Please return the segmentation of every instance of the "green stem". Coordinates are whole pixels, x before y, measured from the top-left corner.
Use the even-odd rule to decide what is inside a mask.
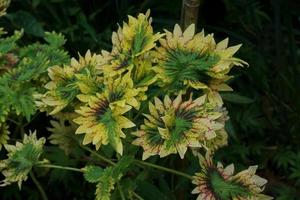
[[[134,196],[139,200],[145,200],[143,198],[133,191],[131,191],[132,195]]]
[[[7,118],[9,119],[6,120],[10,121],[15,124],[18,125],[19,122],[16,121],[12,119]]]
[[[193,178],[193,177],[185,173],[172,169],[158,165],[142,161],[138,160],[135,160],[135,162],[141,165],[142,165],[158,169],[162,171],[164,171],[178,175],[192,180]]]
[[[139,160],[135,160],[135,162],[136,164],[150,167],[154,168],[171,173],[184,177],[189,179],[193,179],[192,176],[189,175],[185,173],[172,169],[158,165],[154,164]],[[101,155],[89,148],[82,145],[79,145],[83,148],[100,159],[114,166],[116,166],[116,163],[115,163],[109,159]]]
[[[93,150],[88,147],[81,145],[80,145],[81,147],[92,154],[97,157],[101,160],[114,166],[117,164],[107,158],[99,154]]]
[[[20,131],[22,138],[24,138],[25,132],[24,126],[22,125],[21,124]]]
[[[43,188],[37,179],[32,171],[30,171],[30,174],[29,172],[31,178],[35,184],[39,191],[41,195],[43,200],[48,200],[47,196]]]
[[[40,113],[38,112],[32,116],[29,122],[27,122],[24,124],[23,125],[24,128],[30,124],[36,117],[37,119],[37,115],[38,117]]]
[[[118,191],[119,189],[120,196],[122,200],[126,200],[126,199],[123,192],[121,187],[119,183],[117,185]]]
[[[40,164],[42,165],[37,165],[34,167],[47,168],[52,168],[66,170],[79,172],[83,172],[83,170],[77,168],[62,166],[50,164]]]

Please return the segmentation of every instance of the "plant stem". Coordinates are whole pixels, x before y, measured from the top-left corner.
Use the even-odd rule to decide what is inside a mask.
[[[134,196],[139,200],[145,200],[143,198],[133,191],[131,191],[132,195]]]
[[[141,165],[142,165],[158,169],[162,171],[164,171],[178,175],[184,177],[188,179],[193,179],[192,176],[189,175],[185,173],[172,169],[158,165],[142,161],[138,160],[135,160],[135,162]]]
[[[66,170],[79,172],[83,172],[83,170],[81,169],[70,167],[56,165],[50,164],[43,164],[41,165],[37,165],[34,167],[47,168],[52,168]]]
[[[126,199],[123,192],[121,187],[119,183],[117,185],[118,191],[119,189],[120,196],[122,200],[126,200]]]
[[[18,125],[19,122],[15,121],[16,120],[10,119],[8,118],[7,120],[12,122],[17,125]]]
[[[154,168],[171,173],[184,177],[189,179],[193,179],[191,178],[193,177],[185,173],[172,169],[158,165],[154,164],[139,160],[135,160],[135,162],[136,164],[150,167]],[[105,157],[99,154],[93,150],[89,148],[82,145],[79,145],[83,148],[100,159],[114,166],[116,166],[116,163]]]
[[[31,170],[30,173],[29,172],[31,178],[35,184],[39,191],[41,195],[43,200],[48,200],[47,196],[43,188],[39,182],[36,178],[33,172]]]
[[[80,145],[82,148],[94,155],[100,159],[114,166],[117,164],[107,158],[99,154],[93,150],[88,147],[81,145]]]

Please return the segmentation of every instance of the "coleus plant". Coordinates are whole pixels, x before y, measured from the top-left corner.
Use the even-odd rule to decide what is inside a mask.
[[[242,45],[228,47],[228,38],[216,44],[213,34],[195,33],[195,25],[191,25],[184,31],[176,24],[172,32],[155,33],[151,25],[150,11],[145,14],[139,14],[137,18],[129,16],[129,21],[112,34],[112,51],[103,51],[98,54],[87,51],[85,55],[70,59],[61,48],[65,41],[62,35],[53,33],[45,33],[45,39],[49,44],[35,44],[20,48],[16,43],[23,33],[18,31],[12,36],[0,39],[0,103],[0,147],[4,146],[7,152],[7,158],[0,161],[0,169],[5,178],[0,184],[4,186],[17,182],[20,188],[29,175],[37,185],[44,200],[48,198],[33,174],[33,169],[54,168],[82,173],[87,182],[96,184],[95,196],[97,200],[121,199],[143,199],[136,190],[136,184],[131,184],[139,180],[146,180],[150,177],[142,175],[145,168],[152,168],[184,177],[196,186],[190,190],[198,200],[239,200],[265,200],[273,198],[262,194],[266,180],[255,174],[257,165],[235,174],[233,163],[225,168],[219,163],[215,164],[212,157],[219,148],[227,144],[227,134],[224,126],[228,117],[219,92],[232,90],[225,82],[233,77],[228,74],[232,67],[247,65],[244,61],[233,56]],[[28,121],[38,112],[46,112],[50,117],[52,127],[47,127],[51,134],[47,144],[45,137],[38,138],[35,132],[24,135],[24,130],[20,129],[23,138],[14,145],[9,144],[9,122],[24,116]],[[77,146],[89,153],[90,159],[80,168],[52,164],[43,153],[43,147],[50,144],[59,146],[68,156]],[[184,161],[199,160],[198,172],[190,174],[186,168],[180,171],[158,164],[173,154]],[[1,15],[5,14],[6,4],[0,1]]]

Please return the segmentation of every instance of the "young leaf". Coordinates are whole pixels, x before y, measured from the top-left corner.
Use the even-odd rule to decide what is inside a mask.
[[[84,176],[87,181],[93,183],[97,183],[96,188],[96,200],[110,200],[112,190],[114,189],[114,185],[119,181],[127,170],[129,165],[133,162],[133,157],[131,156],[123,156],[119,162],[114,166],[108,167],[103,170],[102,168],[95,166],[88,166],[84,168],[85,171]]]
[[[53,47],[57,48],[61,47],[65,44],[66,40],[64,36],[60,33],[59,34],[54,32],[54,31],[52,32],[45,32],[45,36],[44,37],[45,41],[47,41],[51,47]]]
[[[98,180],[102,177],[103,171],[103,169],[101,167],[90,165],[91,166],[86,166],[84,169],[84,177],[87,181],[91,183],[96,183],[100,181]]]

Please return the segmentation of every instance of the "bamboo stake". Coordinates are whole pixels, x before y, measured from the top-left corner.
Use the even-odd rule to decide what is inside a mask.
[[[200,0],[184,0],[182,1],[181,16],[181,21],[180,23],[182,30],[185,30],[189,25],[194,24],[195,24],[195,28],[197,28],[198,16],[199,8],[200,4]],[[181,188],[176,193],[176,195],[178,200],[183,200],[185,196],[186,191],[185,190]],[[179,167],[177,168],[183,168],[181,167],[186,166],[186,162],[185,160],[181,160],[175,164]]]
[[[182,1],[181,18],[181,27],[182,29],[186,29],[190,24],[195,24],[195,26],[197,26],[198,16],[199,8],[200,4],[200,0],[184,0]]]

